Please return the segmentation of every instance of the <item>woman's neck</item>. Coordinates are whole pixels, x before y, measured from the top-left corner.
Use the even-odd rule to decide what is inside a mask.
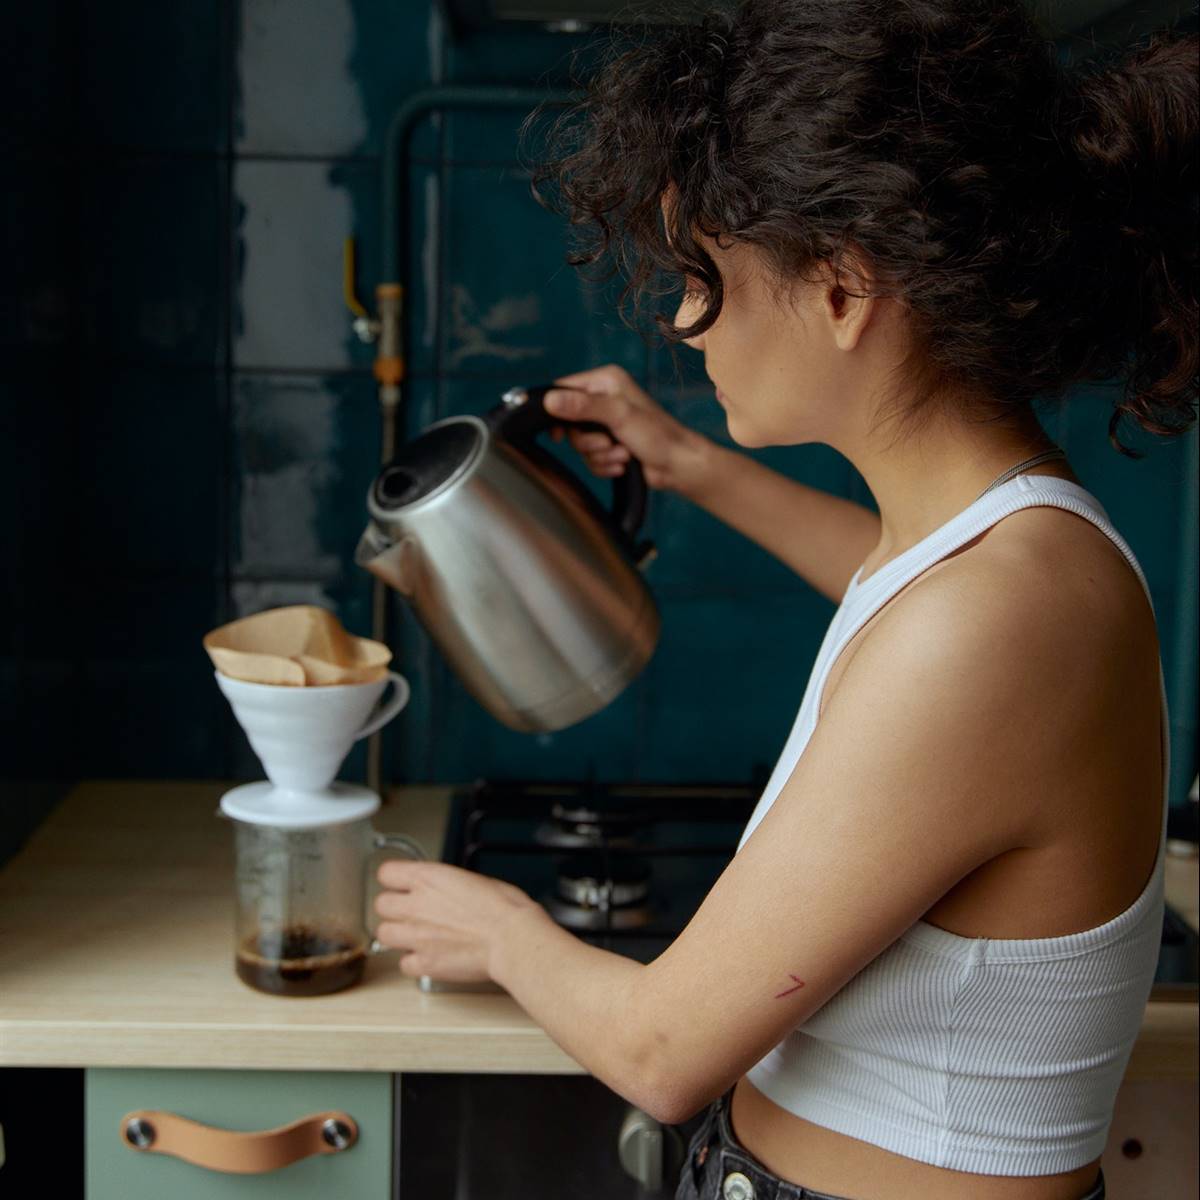
[[[882,523],[880,543],[870,558],[876,568],[907,550],[969,506],[991,484],[1008,469],[1055,446],[1030,409],[1024,415],[1005,424],[972,424],[964,421],[933,424],[919,434],[892,446],[885,445],[885,431],[864,437],[861,444],[840,449],[861,473],[879,508]],[[1063,458],[1039,464],[1036,470],[1077,481]]]

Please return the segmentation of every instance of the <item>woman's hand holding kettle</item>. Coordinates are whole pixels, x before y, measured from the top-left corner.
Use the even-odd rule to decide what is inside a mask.
[[[714,444],[673,418],[637,384],[624,368],[612,364],[556,378],[554,383],[563,386],[547,393],[543,404],[550,414],[567,418],[600,422],[611,430],[615,441],[603,432],[565,428],[566,435],[594,475],[611,478],[622,474],[631,455],[640,460],[648,486],[688,494],[707,474],[708,451]],[[555,426],[551,435],[557,441],[562,441],[564,426]]]

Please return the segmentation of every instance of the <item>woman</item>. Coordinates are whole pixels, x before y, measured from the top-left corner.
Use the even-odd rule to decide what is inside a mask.
[[[677,1186],[680,1199],[1064,1200],[1105,1195],[1099,1156],[1155,968],[1160,935],[1167,762],[1166,713],[1154,616],[1139,564],[1033,415],[1032,402],[1083,380],[1123,378],[1109,434],[1124,415],[1160,435],[1190,427],[1196,390],[1196,37],[1156,39],[1107,69],[1066,76],[1016,0],[754,0],[616,55],[591,80],[580,142],[534,175],[557,180],[573,223],[600,230],[574,266],[612,252],[640,298],[662,271],[687,291],[664,335],[702,352],[734,441],[745,447],[823,442],[847,456],[873,492],[880,514],[787,479],[686,429],[615,366],[563,376],[547,405],[561,417],[602,421],[613,435],[570,432],[597,475],[616,475],[635,454],[652,487],[676,490],[756,540],[838,605],[788,742],[731,862],[677,942],[648,966],[583,944],[518,888],[440,863],[392,862],[381,867],[380,939],[402,949],[405,975],[499,982],[568,1053],[615,1092],[668,1123],[705,1111]]]

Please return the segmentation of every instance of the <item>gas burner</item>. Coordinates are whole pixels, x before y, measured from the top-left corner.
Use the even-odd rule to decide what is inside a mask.
[[[637,844],[636,834],[653,818],[646,811],[636,808],[622,809],[614,806],[610,800],[601,804],[582,797],[576,800],[555,802],[551,808],[551,820],[538,825],[533,836],[539,845],[569,849],[589,848],[604,845],[619,847],[631,847]]]
[[[649,866],[645,859],[623,855],[604,861],[608,856],[586,852],[571,857],[558,871],[557,893],[543,897],[543,903],[558,923],[571,929],[630,929],[647,925],[654,919],[649,898]]]

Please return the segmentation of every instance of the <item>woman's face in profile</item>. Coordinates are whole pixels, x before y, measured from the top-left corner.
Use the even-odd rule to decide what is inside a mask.
[[[704,355],[706,372],[718,391],[716,398],[725,412],[730,438],[746,448],[825,441],[828,421],[839,409],[840,397],[847,387],[844,356],[833,347],[822,320],[821,302],[827,291],[820,285],[802,285],[792,304],[776,298],[756,249],[746,243],[697,235],[719,270],[724,288],[721,312],[710,329],[684,342]],[[695,278],[684,277],[686,291],[673,319],[676,328],[685,328],[699,318],[704,308],[701,286]]]

